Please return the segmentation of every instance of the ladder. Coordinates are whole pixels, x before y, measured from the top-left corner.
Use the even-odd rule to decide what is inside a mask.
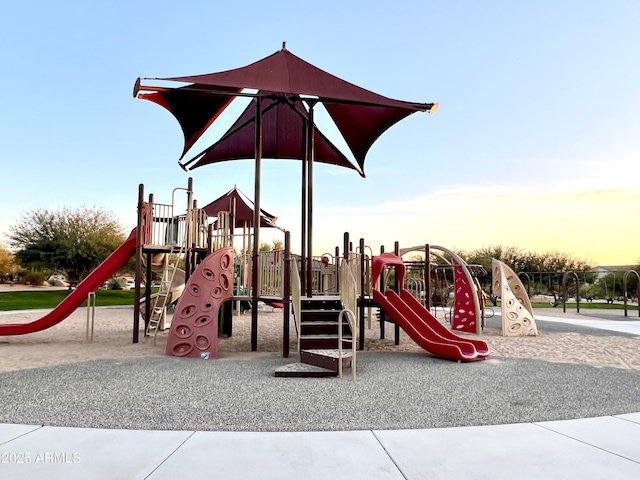
[[[165,327],[167,305],[171,296],[171,291],[178,266],[181,257],[184,252],[184,244],[178,247],[172,246],[169,254],[165,255],[163,262],[163,268],[162,279],[159,292],[154,295],[150,316],[145,336],[148,337],[153,337],[153,344],[156,345],[157,332]]]

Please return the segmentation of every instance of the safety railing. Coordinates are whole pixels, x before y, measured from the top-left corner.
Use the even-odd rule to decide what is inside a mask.
[[[231,223],[230,212],[222,211],[218,213],[214,226],[215,228],[212,240],[213,251],[214,250],[230,246],[234,247],[234,239],[231,233]]]
[[[196,209],[191,211],[192,217],[188,223],[186,214],[174,215],[174,205],[155,203],[151,204],[151,222],[149,232],[149,238],[146,240],[150,246],[175,246],[180,247],[184,242],[187,237],[187,231],[191,227],[191,244],[197,247],[205,247],[208,241],[207,228],[208,218],[204,210]]]
[[[424,280],[415,278],[405,278],[404,288],[410,292],[412,296],[418,300],[423,306],[426,306],[425,288],[425,284]]]
[[[178,245],[180,239],[186,238],[186,215],[178,216],[174,215],[174,210],[173,205],[154,203],[152,206],[152,213],[151,234],[149,239],[150,245],[162,246],[169,245]]]
[[[209,220],[206,212],[202,209],[194,209],[191,210],[193,217],[191,224],[192,230],[191,240],[193,245],[199,248],[207,247],[209,242],[208,225]]]
[[[275,296],[282,297],[283,291],[283,283],[284,251],[278,250],[260,252],[259,257],[260,279],[260,294],[267,296]]]
[[[337,289],[335,259],[331,254],[326,253],[320,256],[313,256],[312,267],[312,292],[318,294],[337,294]]]

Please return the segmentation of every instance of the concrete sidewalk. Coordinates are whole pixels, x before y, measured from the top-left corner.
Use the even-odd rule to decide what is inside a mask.
[[[235,479],[329,479],[338,477],[354,479],[454,479],[465,478],[498,480],[527,479],[635,480],[640,478],[640,412],[583,419],[424,429],[274,432],[93,429],[0,423],[0,479],[177,479],[208,478]],[[640,322],[636,320],[614,321],[603,319],[580,320],[539,315],[536,320],[586,326],[640,335]]]
[[[50,479],[170,479],[217,478],[226,479],[274,479],[287,478],[324,480],[333,478],[366,479],[428,480],[471,478],[476,480],[577,479],[630,480],[640,478],[640,413],[564,421],[419,430],[333,431],[327,432],[216,432],[113,430],[0,424],[0,471],[5,479],[45,478]]]

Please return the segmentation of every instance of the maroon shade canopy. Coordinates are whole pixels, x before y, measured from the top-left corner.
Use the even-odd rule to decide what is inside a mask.
[[[256,89],[264,95],[298,104],[302,100],[322,103],[335,123],[359,166],[359,172],[363,175],[365,157],[371,146],[382,133],[400,120],[417,111],[434,111],[438,104],[414,103],[391,99],[354,85],[322,70],[301,59],[284,48],[270,56],[244,67],[217,73],[188,76],[161,78],[156,80],[184,82],[192,85],[172,90],[180,93],[172,97],[174,104],[160,103],[174,114],[183,127],[186,141],[191,147],[210,123],[226,106],[220,98],[206,102],[203,107],[208,113],[195,115],[201,109],[199,100],[203,95],[223,96],[244,89]],[[226,142],[225,148],[218,148],[218,153],[205,162],[199,162],[191,168],[218,161],[247,158],[245,136],[239,132],[241,139]],[[272,140],[281,149],[302,151],[300,135],[299,131]],[[316,153],[317,161],[344,166],[344,155],[324,156],[320,148]],[[265,116],[263,128],[280,131],[277,121],[281,115]],[[211,115],[212,103],[218,105],[215,115]],[[197,97],[191,98],[184,92],[198,93]],[[264,158],[291,158],[287,157],[272,157],[265,152]],[[328,150],[338,150],[332,144]],[[190,127],[189,132],[184,128],[187,123]],[[283,140],[289,145],[280,145]],[[255,144],[252,137],[250,145]],[[153,90],[152,86],[145,89]]]
[[[234,97],[228,94],[214,94],[211,87],[199,86],[199,91],[181,88],[144,94],[140,94],[139,98],[149,100],[162,106],[174,114],[180,124],[184,134],[185,143],[181,159],[186,153],[232,101]],[[215,90],[225,90],[230,93],[239,93],[241,88]],[[193,108],[193,105],[198,105],[198,108]]]
[[[254,220],[254,204],[235,186],[229,191],[203,208],[209,217],[216,217],[219,212],[228,211],[232,211],[232,207],[235,202],[235,216],[234,227],[240,227],[247,226],[252,227]],[[261,214],[260,227],[273,227],[278,228],[275,223],[278,218],[261,209]]]
[[[267,96],[261,103],[262,118],[263,158],[282,159],[303,159],[305,154],[301,135],[305,128],[304,121],[308,119],[308,114],[301,100],[286,99],[282,94],[259,92],[257,94]],[[189,168],[192,169],[212,163],[232,159],[253,159],[255,155],[255,126],[256,102],[251,102],[237,120],[223,136],[220,140],[195,157],[198,161]],[[314,128],[314,161],[355,169],[363,176],[362,171],[351,163],[339,149],[316,128]]]

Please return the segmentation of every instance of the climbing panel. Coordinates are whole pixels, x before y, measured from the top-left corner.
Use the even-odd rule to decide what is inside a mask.
[[[456,331],[462,331],[470,333],[481,333],[481,327],[479,319],[479,304],[473,279],[465,268],[458,262],[453,260],[454,283],[455,293],[454,310],[452,316],[452,329]]]
[[[183,293],[178,302],[172,321],[166,348],[166,355],[173,356],[199,358],[218,358],[218,318],[220,307],[225,301],[232,298],[233,290],[233,251],[231,246],[217,250],[208,256],[199,265],[188,281]]]
[[[512,269],[502,262],[492,258],[492,290],[493,294],[501,298],[502,333],[505,336],[533,336],[537,335],[537,327],[535,323],[532,307],[525,289],[518,277]]]

